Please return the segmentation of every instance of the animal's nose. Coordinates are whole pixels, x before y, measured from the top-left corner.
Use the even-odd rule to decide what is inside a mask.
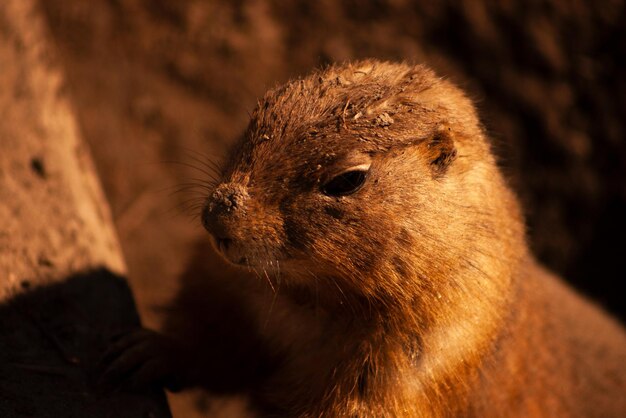
[[[218,186],[212,195],[210,204],[214,206],[213,210],[230,211],[236,209],[242,206],[248,195],[247,191],[245,187],[235,183],[226,183]]]
[[[232,234],[230,230],[237,217],[244,211],[245,202],[248,198],[248,194],[247,190],[244,186],[234,183],[223,183],[216,188],[212,195],[208,199],[202,214],[202,221],[205,228],[209,232],[217,239],[230,239]]]

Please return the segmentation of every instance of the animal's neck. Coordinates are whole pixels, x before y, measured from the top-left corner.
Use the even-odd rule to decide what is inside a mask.
[[[506,328],[508,307],[516,296],[516,277],[509,277],[501,281],[512,284],[505,289],[497,287],[502,293],[486,294],[482,286],[476,293],[469,288],[460,288],[455,292],[450,291],[439,300],[438,311],[425,314],[423,301],[416,299],[414,304],[387,305],[383,308],[368,305],[357,298],[337,306],[321,315],[324,322],[314,344],[318,344],[307,356],[315,356],[314,352],[327,354],[314,359],[310,358],[304,361],[315,361],[315,366],[309,370],[311,374],[309,392],[317,392],[317,396],[308,396],[316,402],[308,407],[318,411],[320,416],[377,417],[426,417],[449,416],[456,411],[467,410],[471,390],[479,384],[481,366],[492,359],[494,344]],[[454,282],[476,279],[471,266],[467,271],[460,270]],[[496,273],[513,275],[514,267]]]
[[[375,417],[425,417],[454,416],[455,412],[468,410],[471,396],[470,391],[480,385],[480,369],[494,359],[494,348],[503,333],[507,332],[512,304],[517,303],[521,266],[529,262],[520,225],[510,220],[501,230],[495,225],[492,232],[467,245],[468,253],[452,255],[443,272],[426,276],[418,269],[404,279],[417,285],[406,287],[415,293],[384,297],[378,300],[354,295],[346,291],[340,292],[328,285],[326,293],[321,285],[314,294],[301,289],[288,292],[289,297],[299,305],[320,306],[324,313],[320,318],[318,335],[310,339],[316,347],[304,355],[304,362],[315,362],[316,366],[308,370],[310,381],[316,381],[309,390],[319,395],[306,397],[315,401],[305,409],[318,411],[320,416]],[[511,214],[506,207],[500,215]],[[421,283],[429,280],[425,291]],[[333,282],[322,278],[320,284]],[[500,219],[497,213],[491,219]]]

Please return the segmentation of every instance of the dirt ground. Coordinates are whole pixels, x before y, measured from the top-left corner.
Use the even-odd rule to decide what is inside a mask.
[[[427,63],[465,88],[476,101],[510,181],[523,200],[528,218],[530,244],[544,263],[624,319],[626,315],[622,295],[614,289],[626,276],[626,118],[626,8],[623,0],[592,1],[505,0],[420,2],[405,0],[323,0],[317,1],[241,0],[235,1],[165,0],[42,0],[50,31],[61,56],[82,135],[90,145],[109,201],[129,268],[131,284],[146,325],[159,326],[159,310],[176,290],[176,279],[187,262],[191,247],[197,239],[207,239],[193,213],[194,196],[187,192],[173,193],[195,178],[201,178],[196,153],[219,162],[230,143],[242,132],[257,98],[268,88],[326,63],[367,57]],[[190,409],[233,417],[242,416],[241,405],[191,394],[171,398],[175,416],[192,416]]]
[[[51,45],[47,24],[35,0],[2,0],[0,4],[0,368],[0,416],[6,418],[75,416],[97,418],[150,416],[154,418],[170,417],[163,392],[146,388],[137,391],[122,390],[101,380],[102,373],[99,360],[110,345],[110,338],[122,329],[138,327],[139,319],[128,285],[124,279],[125,267],[106,199],[102,190],[87,147],[80,137],[69,102],[69,90],[63,86],[62,70]]]

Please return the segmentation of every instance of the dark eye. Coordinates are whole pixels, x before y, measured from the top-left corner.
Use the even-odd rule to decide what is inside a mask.
[[[335,177],[322,187],[322,192],[329,196],[343,196],[352,194],[358,191],[363,185],[367,177],[368,171],[366,170],[351,170],[343,173]]]

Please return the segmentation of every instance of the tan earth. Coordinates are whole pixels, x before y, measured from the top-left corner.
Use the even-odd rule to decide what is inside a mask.
[[[128,286],[123,277],[125,266],[107,202],[98,180],[88,148],[81,138],[64,83],[63,71],[54,52],[41,11],[34,0],[7,0],[0,3],[0,209],[0,416],[8,418],[31,416],[43,417],[78,416],[100,417],[149,415],[155,418],[169,416],[162,391],[120,391],[98,384],[97,364],[112,335],[120,330],[138,326],[139,321]]]

